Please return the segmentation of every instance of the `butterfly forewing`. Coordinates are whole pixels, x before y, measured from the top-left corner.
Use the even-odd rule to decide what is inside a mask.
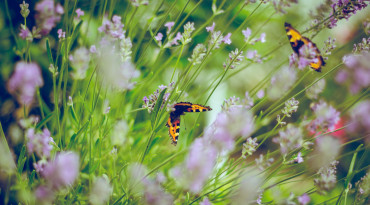
[[[303,45],[308,45],[310,42],[315,49],[316,55],[315,61],[310,63],[310,67],[314,69],[315,71],[320,72],[321,72],[321,67],[325,65],[326,64],[323,59],[320,52],[315,43],[314,43],[309,39],[308,38],[303,36],[295,29],[289,23],[285,23],[285,29],[292,48],[295,53],[300,57],[299,50]]]

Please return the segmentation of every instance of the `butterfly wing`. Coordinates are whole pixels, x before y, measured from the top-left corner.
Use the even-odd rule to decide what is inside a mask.
[[[302,37],[302,39],[304,43],[305,44],[307,44],[311,43],[315,49],[316,54],[316,58],[315,61],[310,63],[310,67],[316,71],[319,72],[321,72],[321,67],[325,65],[326,64],[325,61],[324,61],[320,51],[317,47],[315,43],[314,43],[309,39],[305,37]]]
[[[176,145],[177,143],[178,138],[180,129],[180,116],[184,114],[186,112],[200,112],[213,110],[208,106],[205,106],[197,104],[193,104],[189,102],[179,102],[174,105],[174,111],[172,111],[166,125],[169,129],[169,133],[172,144]]]
[[[169,133],[172,144],[176,146],[179,134],[180,128],[180,116],[176,116],[170,115],[169,119],[168,120],[166,125],[169,129]]]
[[[302,35],[296,30],[291,26],[291,24],[285,22],[285,29],[289,40],[292,48],[295,53],[298,54],[299,54],[299,50],[304,44],[304,42],[302,40]]]
[[[285,22],[285,29],[292,48],[295,53],[299,55],[299,49],[304,45],[306,45],[310,43],[315,47],[316,54],[316,58],[313,63],[312,61],[310,64],[310,67],[316,71],[319,72],[321,72],[321,67],[325,65],[326,64],[322,57],[320,52],[315,43],[314,43],[309,39],[308,38],[303,36],[295,29],[291,26],[291,24]]]
[[[197,104],[191,104],[193,105],[189,108],[187,108],[185,112],[200,112],[209,111],[213,109],[208,106],[205,106]]]

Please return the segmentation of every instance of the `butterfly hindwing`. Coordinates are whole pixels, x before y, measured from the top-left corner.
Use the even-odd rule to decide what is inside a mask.
[[[285,29],[292,48],[295,53],[299,56],[299,49],[304,45],[308,45],[310,42],[315,49],[316,55],[315,61],[310,63],[310,67],[314,69],[315,71],[320,72],[321,72],[321,67],[325,65],[326,64],[322,57],[320,52],[315,43],[314,43],[309,39],[308,38],[303,36],[295,29],[291,26],[291,24],[285,22]]]
[[[209,111],[213,109],[208,106],[205,106],[197,104],[193,104],[189,102],[179,102],[174,105],[174,111],[172,111],[166,125],[169,129],[169,133],[172,143],[172,144],[176,145],[177,143],[178,138],[180,129],[180,116],[184,114],[186,112],[198,112]]]
[[[166,125],[169,129],[169,133],[172,144],[176,145],[177,143],[178,138],[180,129],[180,116],[171,116],[171,114],[168,120]]]

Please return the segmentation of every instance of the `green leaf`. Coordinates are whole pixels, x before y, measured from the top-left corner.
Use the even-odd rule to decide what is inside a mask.
[[[49,114],[36,125],[36,129],[39,129],[44,125],[50,120],[52,119],[54,112],[52,112]]]
[[[83,131],[87,128],[88,124],[88,122],[86,122],[80,130],[76,133],[72,135],[69,143],[68,146],[67,150],[71,149],[75,143],[76,142],[76,138],[81,135]]]
[[[73,43],[77,37],[79,33],[81,25],[82,25],[83,21],[81,20],[77,25],[73,31],[71,40],[70,41],[68,44],[68,49],[69,51]]]
[[[154,107],[153,112],[151,118],[151,123],[153,129],[157,118],[158,113],[163,101],[163,97],[167,89],[168,88],[166,88],[162,90],[160,94]]]
[[[54,65],[53,59],[50,47],[49,40],[47,37],[46,41],[47,55],[48,55],[49,63]]]
[[[79,124],[79,122],[76,116],[76,114],[73,108],[74,107],[70,107],[69,112],[72,118],[75,125]]]
[[[23,146],[20,153],[17,164],[18,173],[21,174],[23,170],[23,168],[27,158],[25,155],[26,151],[26,147],[24,144]]]
[[[29,187],[31,187],[34,181],[35,177],[35,175],[36,171],[34,170],[33,170],[29,178],[29,184],[28,182]]]

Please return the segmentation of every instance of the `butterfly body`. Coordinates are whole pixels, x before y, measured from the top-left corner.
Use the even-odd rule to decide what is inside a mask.
[[[314,61],[310,63],[310,67],[314,69],[315,71],[320,72],[321,72],[321,67],[325,65],[326,64],[322,57],[320,52],[315,43],[314,43],[309,39],[308,38],[303,36],[295,29],[291,26],[291,24],[285,22],[285,29],[292,48],[295,53],[300,57],[299,49],[303,47],[301,46],[307,45],[311,43],[312,45],[315,49],[316,56]]]
[[[180,116],[185,114],[187,112],[198,112],[209,111],[213,109],[208,106],[205,106],[197,104],[193,104],[189,102],[179,102],[174,105],[175,110],[170,113],[170,116],[166,124],[166,125],[169,129],[169,133],[172,144],[176,145],[177,143],[178,138],[180,129]]]

